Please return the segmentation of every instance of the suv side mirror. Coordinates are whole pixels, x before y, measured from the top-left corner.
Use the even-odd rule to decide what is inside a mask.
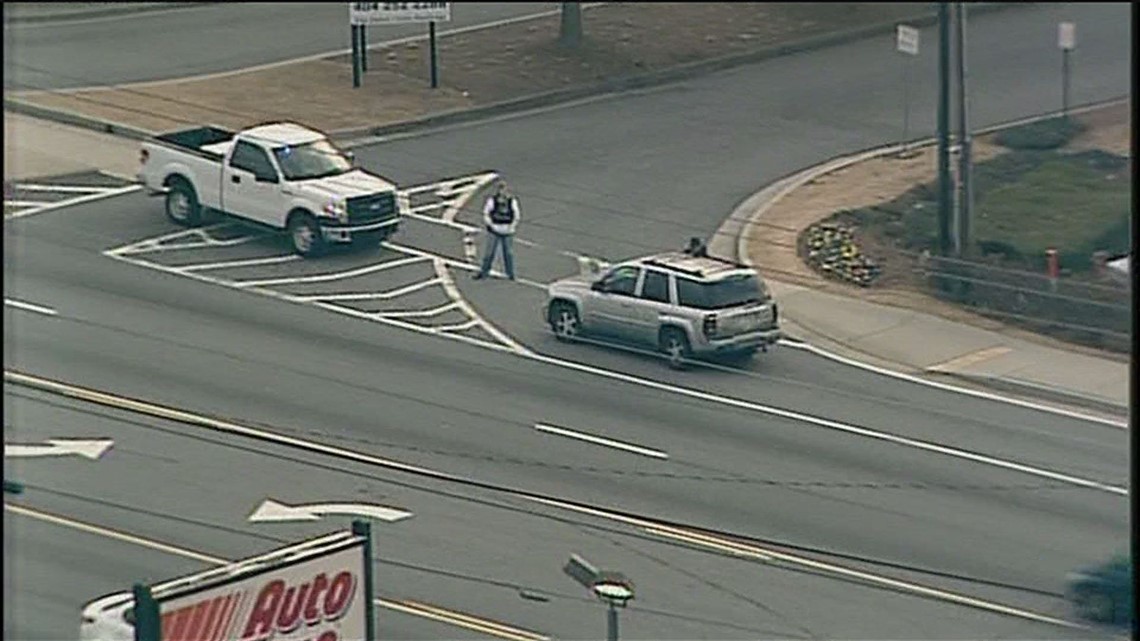
[[[595,281],[591,284],[591,290],[601,292],[605,292],[605,281],[600,279]]]
[[[351,164],[355,166],[355,159],[356,161],[355,154],[351,151],[345,151],[344,156],[349,162]]]

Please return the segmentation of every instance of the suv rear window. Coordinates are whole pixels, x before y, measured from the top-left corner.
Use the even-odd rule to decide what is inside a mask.
[[[704,283],[684,278],[678,277],[677,282],[679,302],[682,306],[708,310],[727,308],[753,302],[764,302],[767,298],[766,291],[754,274],[741,274],[712,282]]]

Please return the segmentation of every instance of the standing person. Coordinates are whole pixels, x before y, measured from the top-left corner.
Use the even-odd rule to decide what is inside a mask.
[[[500,179],[496,185],[495,191],[487,200],[484,207],[484,223],[488,235],[484,255],[480,270],[473,278],[480,279],[486,277],[491,268],[497,248],[501,245],[505,270],[509,279],[514,280],[515,278],[511,245],[521,215],[517,199],[508,190],[506,183]]]

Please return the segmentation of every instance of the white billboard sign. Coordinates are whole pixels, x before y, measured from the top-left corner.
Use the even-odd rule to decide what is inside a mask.
[[[353,2],[349,3],[350,11],[350,24],[355,25],[374,25],[431,22],[446,22],[450,20],[450,11],[451,3],[447,2]]]
[[[897,51],[911,55],[917,55],[919,50],[919,30],[911,26],[901,24],[897,26],[896,43],[896,47]]]
[[[267,563],[263,569],[249,569],[233,580],[219,580],[212,584],[173,593],[168,596],[155,595],[159,608],[162,641],[247,641],[271,639],[275,641],[364,641],[367,635],[368,595],[365,578],[365,540],[357,539],[331,549],[319,550],[279,564]]]

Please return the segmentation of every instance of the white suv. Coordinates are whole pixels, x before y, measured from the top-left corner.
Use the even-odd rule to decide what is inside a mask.
[[[582,334],[596,334],[627,343],[649,346],[664,353],[672,367],[679,368],[695,356],[730,354],[747,357],[776,343],[783,335],[778,325],[778,309],[756,269],[721,259],[681,252],[672,252],[635,259],[550,283],[542,315],[559,340],[570,341]]]

